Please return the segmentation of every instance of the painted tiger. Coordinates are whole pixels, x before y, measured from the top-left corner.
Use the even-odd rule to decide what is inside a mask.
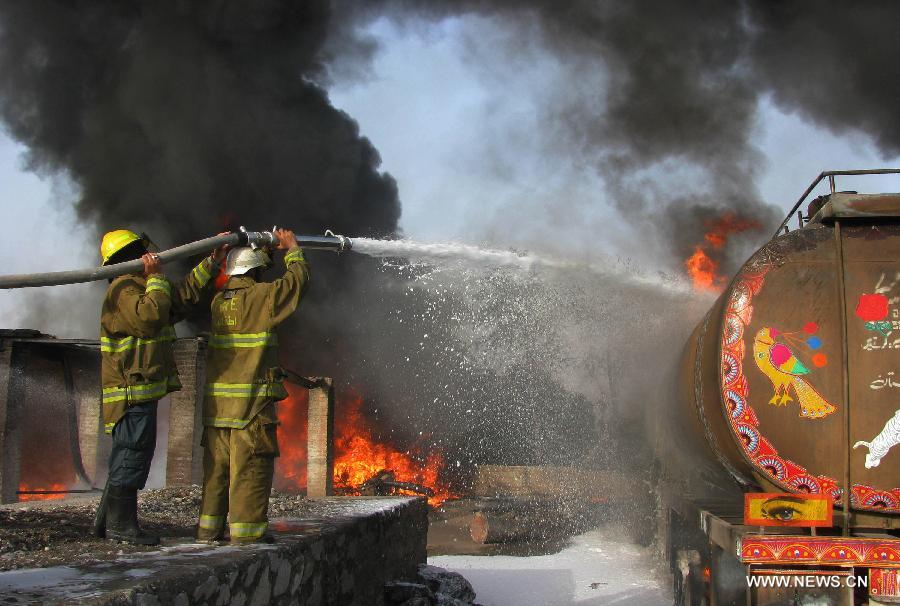
[[[886,423],[882,430],[871,442],[859,441],[855,443],[854,449],[863,446],[867,447],[870,451],[866,454],[865,467],[868,469],[878,466],[883,458],[892,447],[900,443],[900,410],[897,410],[894,415]]]

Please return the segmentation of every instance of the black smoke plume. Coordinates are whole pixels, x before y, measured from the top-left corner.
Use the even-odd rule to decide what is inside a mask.
[[[900,90],[900,67],[894,59],[900,46],[895,34],[900,5],[889,1],[869,1],[850,4],[829,0],[825,2],[753,2],[748,7],[751,36],[750,52],[754,76],[762,90],[771,94],[775,102],[788,111],[798,111],[807,118],[837,133],[862,132],[872,137],[886,159],[900,155],[900,119],[895,106]]]
[[[77,212],[102,230],[133,225],[163,234],[173,244],[240,221],[253,221],[256,229],[283,221],[299,231],[320,233],[326,228],[358,235],[392,235],[401,212],[394,180],[378,171],[379,155],[351,118],[332,107],[323,88],[314,82],[323,74],[320,54],[330,14],[329,2],[225,2],[59,2],[41,0],[27,3],[0,3],[0,115],[12,135],[28,146],[28,165],[38,171],[65,170],[82,190]]]

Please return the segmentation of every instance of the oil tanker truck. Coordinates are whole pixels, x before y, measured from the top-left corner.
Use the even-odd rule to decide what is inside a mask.
[[[900,169],[825,172],[809,187],[776,234],[745,263],[690,336],[678,372],[678,404],[659,403],[674,412],[658,425],[655,485],[659,511],[658,544],[671,568],[677,605],[900,604],[900,194],[864,194],[836,190],[835,181],[841,176],[898,173]],[[803,212],[795,213],[826,178],[831,192],[812,200]]]

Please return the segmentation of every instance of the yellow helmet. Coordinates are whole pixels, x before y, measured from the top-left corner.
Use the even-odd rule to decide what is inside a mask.
[[[110,258],[130,244],[136,241],[143,241],[147,246],[147,240],[145,236],[137,234],[129,230],[120,229],[107,232],[103,237],[101,241],[100,249],[103,265],[106,265]]]

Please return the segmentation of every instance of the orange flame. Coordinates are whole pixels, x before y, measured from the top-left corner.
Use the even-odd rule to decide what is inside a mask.
[[[286,383],[290,396],[278,403],[278,414],[281,425],[278,431],[278,441],[280,456],[276,460],[276,485],[281,488],[305,488],[307,484],[307,425],[308,391]]]
[[[415,483],[432,489],[436,496],[429,498],[429,504],[438,505],[451,496],[449,490],[440,480],[439,475],[444,463],[443,458],[439,452],[432,452],[424,456],[420,447],[402,452],[391,446],[377,442],[362,412],[363,399],[357,394],[351,394],[345,401],[346,408],[341,414],[336,416],[335,459],[334,474],[335,486],[350,489],[358,486],[382,470],[393,471],[397,481]]]
[[[61,492],[56,494],[18,494],[18,501],[30,501],[59,500],[65,498],[66,494]],[[48,486],[33,487],[22,481],[17,489],[20,491],[66,491],[68,487],[62,483],[52,483]]]
[[[695,253],[685,261],[685,267],[695,289],[700,290],[719,291],[721,282],[725,279],[717,275],[718,263],[714,261],[707,255],[702,246],[695,246]]]
[[[704,242],[694,247],[694,252],[684,263],[685,268],[692,281],[694,289],[719,292],[723,289],[726,283],[726,277],[718,273],[720,263],[708,253],[723,249],[732,235],[761,227],[757,221],[740,217],[733,213],[727,213],[707,222],[708,231],[704,234]]]
[[[364,400],[358,393],[338,393],[335,409],[334,466],[334,487],[345,492],[354,492],[357,487],[383,470],[393,471],[397,481],[415,483],[432,489],[436,495],[428,499],[430,504],[436,506],[452,496],[448,488],[439,477],[445,461],[439,452],[423,453],[422,447],[403,451],[377,440],[363,411]],[[277,461],[276,468],[280,486],[299,488],[306,487],[307,437],[307,421],[308,391],[289,387],[290,397],[280,403],[279,416],[282,423],[279,442],[281,456]]]

